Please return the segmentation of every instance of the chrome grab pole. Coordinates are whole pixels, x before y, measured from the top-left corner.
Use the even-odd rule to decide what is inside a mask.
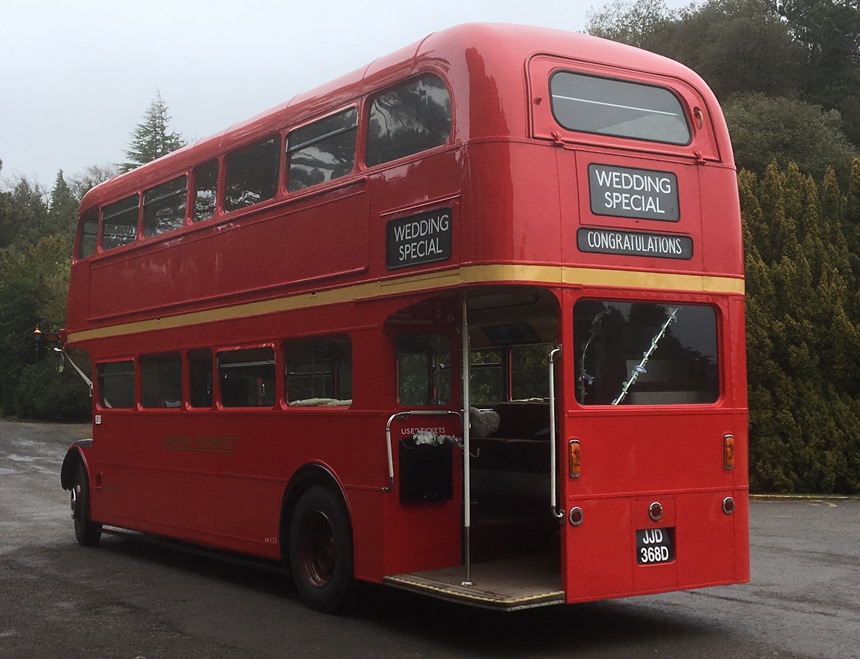
[[[470,463],[471,459],[470,446],[470,351],[466,295],[464,294],[462,300],[462,362],[463,436],[464,522],[464,550],[465,578],[461,585],[466,586],[474,585],[471,578],[470,538],[471,518],[471,494]]]
[[[559,510],[558,506],[557,485],[557,452],[558,446],[557,437],[556,414],[555,377],[555,359],[561,352],[561,348],[555,348],[550,352],[548,360],[550,420],[550,472],[551,476],[550,483],[550,491],[551,506],[554,516],[560,520],[564,518],[564,512]]]

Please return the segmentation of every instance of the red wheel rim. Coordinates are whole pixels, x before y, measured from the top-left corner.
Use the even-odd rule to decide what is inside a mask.
[[[308,580],[311,585],[321,588],[329,584],[332,580],[337,562],[337,547],[331,522],[325,514],[319,511],[314,511],[302,526],[299,539],[300,561]]]

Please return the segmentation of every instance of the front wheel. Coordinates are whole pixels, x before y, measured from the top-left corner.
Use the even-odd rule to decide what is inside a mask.
[[[90,517],[90,495],[88,479],[83,463],[78,462],[71,490],[71,512],[74,522],[75,536],[78,543],[83,546],[94,546],[99,542],[103,526],[92,521]]]
[[[341,498],[325,487],[315,486],[302,495],[296,507],[290,527],[289,554],[291,568],[297,588],[305,604],[312,609],[328,613],[336,611],[344,605],[352,584],[353,568],[352,538],[347,510]]]

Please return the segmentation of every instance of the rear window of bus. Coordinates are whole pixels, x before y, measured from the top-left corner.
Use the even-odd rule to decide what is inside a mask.
[[[666,304],[642,301],[632,302],[581,298],[574,306],[574,358],[576,366],[576,400],[581,405],[672,405],[715,403],[720,393],[716,312],[707,305],[683,304]]]
[[[662,87],[566,71],[558,71],[549,78],[553,113],[557,122],[567,130],[679,145],[687,145],[691,140],[691,132],[679,98],[671,91]]]

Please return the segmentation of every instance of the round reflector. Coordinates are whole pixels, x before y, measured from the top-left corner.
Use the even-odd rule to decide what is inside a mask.
[[[649,507],[649,515],[652,520],[656,522],[662,518],[663,513],[663,509],[662,505],[658,502],[653,502]]]
[[[581,508],[577,507],[573,507],[569,512],[568,518],[571,525],[574,526],[579,526],[583,521],[583,512]]]
[[[729,515],[733,513],[735,509],[735,503],[732,497],[726,497],[722,503],[722,509],[725,514]]]

